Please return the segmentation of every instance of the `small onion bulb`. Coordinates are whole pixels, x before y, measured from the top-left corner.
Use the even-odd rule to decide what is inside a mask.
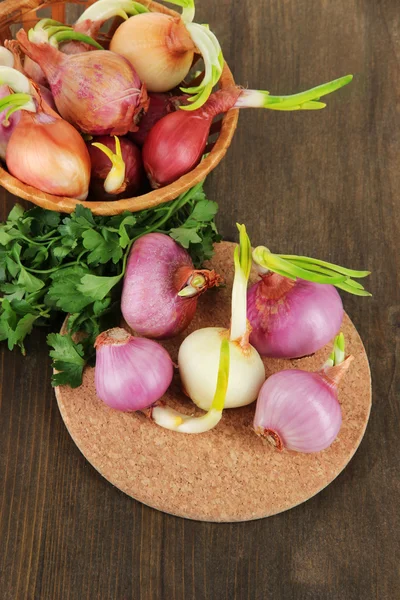
[[[194,331],[186,338],[179,349],[178,361],[181,379],[185,391],[196,405],[207,411],[210,407],[213,399],[216,386],[218,371],[218,361],[222,339],[229,339],[229,330],[216,327],[210,327]],[[263,363],[257,351],[250,344],[244,348],[236,341],[230,341],[230,371],[227,391],[225,401],[225,408],[232,408],[246,405],[252,403],[257,397],[260,388],[265,380],[265,371]]]
[[[173,375],[173,363],[167,351],[158,343],[147,339],[134,337],[122,328],[114,328],[100,334],[95,341],[96,353],[95,384],[98,397],[105,403],[112,408],[123,411],[133,411],[142,410],[149,407],[162,397],[170,385]]]

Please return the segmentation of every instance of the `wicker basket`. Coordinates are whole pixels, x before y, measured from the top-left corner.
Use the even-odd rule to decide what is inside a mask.
[[[196,168],[173,183],[163,188],[155,190],[140,196],[114,201],[100,201],[92,200],[84,202],[70,198],[51,195],[23,183],[14,177],[5,169],[0,166],[0,184],[10,192],[15,195],[30,201],[46,209],[69,213],[73,211],[77,203],[83,204],[91,209],[94,214],[101,215],[115,215],[127,210],[134,212],[140,210],[156,206],[162,203],[172,200],[205,178],[208,173],[214,169],[224,156],[229,146],[236,128],[238,117],[238,110],[232,110],[222,119],[221,123],[212,129],[214,135],[212,148],[208,155]],[[52,18],[65,23],[66,6],[70,3],[82,7],[80,13],[93,2],[87,1],[73,0],[69,3],[49,0],[45,2],[41,0],[5,0],[0,3],[0,42],[11,38],[16,25],[29,29],[44,15],[37,15],[37,11],[48,8]],[[220,88],[227,87],[234,84],[233,77],[226,63],[220,81]],[[155,2],[149,2],[145,0],[138,0],[152,10],[173,15],[177,13]],[[215,133],[218,137],[215,142]]]

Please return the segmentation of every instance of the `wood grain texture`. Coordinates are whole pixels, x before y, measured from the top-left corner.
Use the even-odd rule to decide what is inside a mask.
[[[197,6],[197,21],[212,23],[238,82],[284,94],[353,71],[354,83],[329,99],[328,108],[319,113],[281,114],[243,110],[235,137],[226,157],[207,181],[208,195],[220,202],[219,226],[223,235],[233,240],[235,219],[245,220],[254,243],[264,243],[279,252],[299,252],[374,271],[369,283],[373,299],[344,298],[345,306],[365,342],[372,369],[374,402],[367,433],[354,459],[334,483],[309,502],[281,515],[252,523],[218,525],[184,521],[139,505],[106,483],[82,457],[63,426],[50,385],[50,371],[43,333],[31,338],[26,359],[2,347],[1,364],[0,449],[0,570],[0,598],[6,600],[328,600],[391,599],[400,597],[399,547],[399,518],[400,264],[398,245],[400,234],[399,108],[400,14],[397,0],[307,0],[261,0],[245,3],[203,0]],[[1,210],[4,217],[15,199],[3,192]]]

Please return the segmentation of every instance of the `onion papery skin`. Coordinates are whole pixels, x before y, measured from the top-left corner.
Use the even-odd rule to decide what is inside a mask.
[[[45,87],[50,87],[48,82],[45,74],[42,69],[37,63],[27,56],[25,56],[23,68],[26,75],[36,83]]]
[[[7,110],[5,110],[0,113],[0,157],[5,161],[8,143],[15,128],[20,119],[21,115],[21,111],[18,111],[12,114],[6,122],[6,116]],[[0,85],[0,99],[10,95],[11,92],[9,87],[6,85]]]
[[[195,47],[190,35],[181,19],[160,13],[153,12],[140,14],[124,22],[119,26],[110,42],[110,50],[126,57],[131,63],[148,90],[152,92],[166,92],[179,85],[189,72],[193,59]]]
[[[45,74],[40,66],[27,55],[24,60],[24,71],[28,77],[38,84],[48,88],[49,84]],[[59,50],[65,54],[76,54],[88,51],[94,50],[93,46],[74,40],[73,40],[59,44]],[[73,26],[74,31],[88,35],[92,38],[96,36],[101,27],[102,23],[93,22],[89,20],[87,20]]]
[[[320,284],[298,279],[294,281],[274,273],[269,273],[261,277],[260,281],[249,288],[247,316],[251,326],[250,342],[262,356],[281,358],[297,358],[315,353],[332,339],[340,329],[343,317],[343,305],[339,294],[334,286],[326,284]]]
[[[28,40],[25,32],[22,30],[17,33],[17,38],[24,52],[38,63],[46,74],[57,108],[61,116],[72,124],[82,132],[94,135],[123,135],[130,131],[135,131],[137,127],[135,122],[148,104],[147,93],[134,69],[126,59],[110,51],[95,50],[74,55],[66,55],[48,44],[33,44]]]
[[[39,91],[40,95],[43,100],[48,106],[49,107],[58,114],[57,108],[55,104],[54,99],[50,90],[44,86],[39,84],[38,83]]]
[[[191,112],[181,110],[168,114],[157,122],[151,130],[143,147],[143,160],[147,175],[153,188],[163,187],[175,181],[196,167],[200,161],[206,146],[211,124],[214,117],[232,108],[240,94],[240,89],[233,87],[226,90],[221,90],[211,95],[203,107]]]
[[[171,112],[176,111],[179,107],[181,102],[185,101],[187,97],[186,95],[178,96],[172,96],[171,94],[163,93],[149,93],[149,104],[147,112],[143,115],[138,124],[138,130],[129,134],[129,138],[142,148],[150,132],[156,123],[162,118]]]
[[[311,373],[299,370],[284,370],[269,377],[262,387],[258,397],[253,425],[256,432],[260,435],[265,436],[280,449],[287,449],[305,453],[318,452],[329,447],[338,435],[342,421],[341,407],[338,401],[335,383],[329,383],[321,373]]]
[[[99,335],[96,341],[96,356],[95,383],[97,396],[110,407],[122,411],[133,411],[142,410],[149,407],[162,397],[170,385],[173,375],[173,363],[167,351],[159,343],[143,338],[135,338],[127,333],[121,340],[113,338],[115,330],[119,336],[122,330],[118,328]]]
[[[192,273],[196,272],[188,252],[167,235],[159,233],[151,233],[143,236],[133,244],[127,263],[121,300],[121,308],[123,317],[131,329],[138,334],[157,339],[165,339],[175,336],[186,328],[191,321],[195,313],[197,305],[197,296],[187,297],[178,296],[178,293]]]
[[[222,338],[229,338],[229,331],[219,327],[210,327],[197,330],[186,337],[179,349],[178,362],[183,388],[195,404],[204,410],[209,410],[214,397],[217,381],[219,358]],[[260,389],[265,380],[265,369],[262,361],[256,350],[249,344],[245,349],[236,341],[230,341],[230,363],[228,385],[224,407],[229,408],[244,406],[251,403],[256,399]]]
[[[115,194],[107,193],[104,188],[104,182],[108,175],[112,166],[110,160],[100,149],[93,146],[94,142],[100,143],[108,147],[115,153],[115,138],[108,136],[98,136],[87,142],[87,147],[90,155],[91,167],[90,194],[97,200],[115,200],[119,198],[126,197],[138,193],[145,179],[145,177],[140,149],[131,141],[125,138],[120,138],[122,157],[125,163],[125,182],[122,188]]]
[[[71,197],[83,200],[87,197],[90,177],[90,159],[85,143],[74,127],[59,117],[49,109],[49,115],[44,112],[32,113],[21,111],[21,117],[10,138],[6,152],[6,162],[9,172],[21,181],[49,194]]]

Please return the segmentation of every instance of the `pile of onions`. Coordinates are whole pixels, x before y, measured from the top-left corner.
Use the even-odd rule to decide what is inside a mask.
[[[123,135],[136,129],[135,119],[147,105],[147,93],[135,71],[127,60],[113,52],[96,50],[92,52],[67,56],[49,44],[35,44],[29,41],[25,31],[20,30],[17,35],[20,46],[27,55],[38,63],[46,75],[58,110],[61,116],[72,124],[82,132],[94,135]]]
[[[121,302],[121,309],[125,321],[135,333],[158,339],[170,338],[184,330],[190,323],[195,313],[199,296],[209,288],[218,284],[221,278],[212,270],[195,270],[189,253],[167,235],[159,233],[151,233],[143,236],[134,243],[130,252],[125,273]]]
[[[268,92],[252,90],[244,90],[238,87],[233,87],[215,92],[201,108],[191,112],[187,112],[187,106],[182,106],[180,110],[167,115],[158,121],[149,133],[143,148],[143,158],[145,169],[153,188],[166,186],[192,170],[200,161],[204,153],[213,119],[218,115],[234,108],[263,108],[288,111],[293,110],[313,110],[325,108],[325,104],[319,101],[320,97],[331,93],[348,84],[352,79],[351,74],[338,79],[316,87],[310,90],[289,96],[272,96]]]
[[[341,409],[337,395],[337,386],[353,359],[352,355],[345,359],[344,348],[344,337],[342,333],[335,340],[334,349],[330,357],[320,371],[313,373],[295,369],[278,372],[269,377],[262,387],[258,397],[253,425],[256,433],[264,437],[280,450],[284,448],[304,453],[317,452],[328,448],[338,435],[342,421]]]
[[[140,151],[133,142],[125,138],[105,136],[99,136],[87,142],[88,149],[91,162],[91,171],[90,192],[97,198],[103,200],[113,199],[126,195],[134,195],[138,193],[144,181],[144,173]]]

